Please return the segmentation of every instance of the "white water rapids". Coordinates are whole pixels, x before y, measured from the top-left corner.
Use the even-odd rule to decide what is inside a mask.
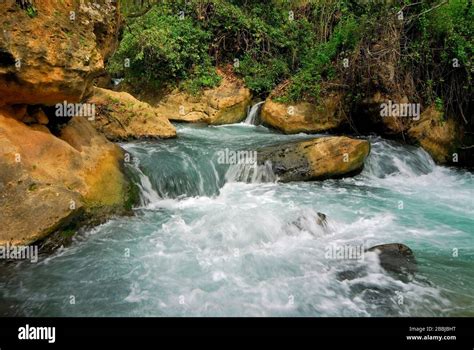
[[[316,182],[277,183],[269,170],[218,164],[216,154],[222,148],[251,150],[262,146],[290,140],[308,138],[308,135],[280,135],[261,126],[238,125],[211,127],[179,125],[177,140],[126,143],[122,146],[137,160],[129,163],[141,192],[141,202],[135,210],[135,216],[115,218],[102,225],[80,232],[72,244],[42,259],[37,265],[22,263],[4,270],[0,279],[0,315],[57,316],[391,316],[474,315],[474,254],[472,250],[474,206],[473,202],[474,176],[469,172],[437,166],[424,150],[375,137],[369,138],[373,148],[362,173],[354,178]],[[362,244],[366,247],[391,242],[404,243],[414,250],[418,263],[418,272],[412,281],[399,280],[383,271],[375,254],[366,254],[364,260],[358,262],[325,258],[325,253],[329,245]],[[326,213],[328,220],[327,231],[316,224],[318,212]],[[340,278],[348,271],[359,271],[351,278]],[[69,303],[71,294],[75,296],[75,306]],[[460,255],[453,257],[455,247]]]

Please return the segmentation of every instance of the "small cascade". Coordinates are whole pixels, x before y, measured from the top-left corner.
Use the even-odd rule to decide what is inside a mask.
[[[143,205],[147,205],[151,203],[157,202],[160,198],[160,197],[156,191],[154,190],[149,178],[139,169],[138,170],[139,172],[140,182],[139,186],[141,190],[140,192],[141,194],[141,204]]]
[[[259,125],[260,123],[259,116],[261,107],[265,101],[261,101],[252,106],[248,113],[248,114],[244,122],[244,124],[255,125]]]
[[[155,190],[148,176],[140,169],[138,160],[130,164],[133,169],[135,179],[135,184],[139,187],[140,191],[140,205],[145,206],[156,201],[160,200],[160,196]]]
[[[427,174],[432,172],[436,169],[436,165],[430,155],[421,148],[410,146],[405,146],[392,141],[383,140],[381,137],[371,138],[371,154],[364,167],[364,173],[375,178],[384,178],[388,176],[400,175],[406,178],[415,178],[421,175]]]
[[[270,162],[266,162],[266,163],[262,165],[256,164],[241,164],[231,165],[227,171],[225,175],[226,182],[242,182],[253,183],[272,182],[276,182],[278,178],[274,173]]]

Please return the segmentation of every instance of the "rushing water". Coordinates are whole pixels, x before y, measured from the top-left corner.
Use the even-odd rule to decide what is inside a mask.
[[[0,315],[61,316],[419,316],[441,315],[474,316],[474,255],[473,251],[474,177],[472,173],[435,165],[429,155],[421,149],[402,145],[371,136],[372,151],[361,174],[353,178],[315,182],[278,183],[269,169],[238,165],[218,164],[218,153],[223,150],[253,150],[264,145],[305,138],[309,135],[280,135],[261,126],[240,124],[216,127],[178,125],[178,138],[173,140],[127,143],[122,146],[133,155],[130,165],[143,194],[134,217],[119,217],[76,236],[72,245],[43,258],[36,264],[25,262],[1,268],[0,281]],[[327,259],[327,246],[362,244],[366,247],[389,242],[405,243],[414,250],[418,263],[418,272],[412,280],[397,280],[383,271],[375,254],[367,253],[362,261]],[[326,213],[329,227],[325,230],[316,224],[317,212]],[[360,271],[348,279],[341,278],[341,272]]]
[[[259,113],[262,106],[265,101],[261,101],[253,105],[250,109],[244,122],[244,124],[255,125],[256,125],[260,124],[259,119]]]

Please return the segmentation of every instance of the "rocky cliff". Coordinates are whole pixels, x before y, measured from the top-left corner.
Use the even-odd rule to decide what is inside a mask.
[[[50,1],[21,1],[7,0],[0,3],[0,26],[2,30],[0,44],[0,220],[2,224],[0,231],[0,244],[29,244],[45,237],[55,231],[85,218],[97,220],[112,213],[125,212],[129,201],[130,185],[122,171],[123,152],[119,147],[110,142],[92,127],[89,120],[95,119],[94,113],[85,115],[77,112],[88,108],[82,103],[92,92],[93,80],[103,72],[104,61],[115,48],[120,17],[117,7],[110,2]],[[62,110],[58,114],[59,104],[73,107],[72,114]]]

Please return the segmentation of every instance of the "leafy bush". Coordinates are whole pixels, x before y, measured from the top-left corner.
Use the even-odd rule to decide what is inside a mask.
[[[412,24],[407,34],[408,39],[402,62],[412,73],[416,78],[417,86],[427,104],[434,103],[439,108],[440,100],[444,104],[443,108],[456,114],[469,114],[469,108],[473,108],[473,93],[472,86],[474,43],[474,6],[471,1],[459,0],[451,0],[446,3],[441,3],[430,1],[423,3],[414,9]]]
[[[358,24],[354,18],[349,17],[345,20],[340,22],[334,29],[334,31],[328,41],[315,46],[308,51],[302,60],[301,68],[292,78],[289,87],[284,95],[280,97],[280,100],[286,102],[297,101],[301,99],[305,99],[316,100],[319,96],[321,89],[320,83],[325,80],[329,80],[334,78],[335,72],[332,62],[340,51],[353,49],[359,39]]]
[[[256,59],[250,54],[245,54],[237,69],[236,67],[236,72],[241,74],[247,87],[257,94],[264,95],[269,93],[283,79],[289,75],[289,68],[287,64],[284,60],[277,58],[272,58],[265,60],[260,60]]]
[[[396,25],[400,35],[400,57],[396,63],[398,76],[410,71],[419,92],[427,103],[441,100],[448,106],[456,99],[464,110],[472,98],[472,71],[474,7],[472,1],[454,0],[444,3],[437,0],[416,1],[408,0],[393,2],[357,0],[305,0],[291,1],[269,0],[250,1],[246,0],[144,0],[145,10],[133,5],[125,7],[126,14],[144,12],[141,16],[128,18],[120,46],[109,65],[112,74],[124,76],[129,80],[154,87],[179,86],[193,93],[220,83],[215,68],[221,65],[233,64],[238,60],[235,71],[255,94],[265,97],[277,88],[279,99],[283,101],[316,100],[321,93],[325,82],[334,79],[344,79],[339,67],[341,57],[355,55],[373,42],[381,39],[387,16],[393,18],[402,8],[406,20]],[[370,69],[353,71],[363,77],[358,82],[370,81]],[[452,58],[458,59],[461,69],[452,70]],[[124,68],[125,58],[130,59],[130,68]],[[356,95],[366,90],[367,86],[361,86]]]
[[[157,6],[132,23],[124,34],[119,47],[108,68],[112,74],[123,76],[130,81],[141,84],[145,83],[158,87],[184,80],[190,79],[194,81],[193,86],[213,86],[218,80],[217,75],[212,67],[211,60],[208,54],[208,49],[210,37],[209,33],[194,26],[193,21],[189,18],[180,19],[180,17],[167,13]]]

